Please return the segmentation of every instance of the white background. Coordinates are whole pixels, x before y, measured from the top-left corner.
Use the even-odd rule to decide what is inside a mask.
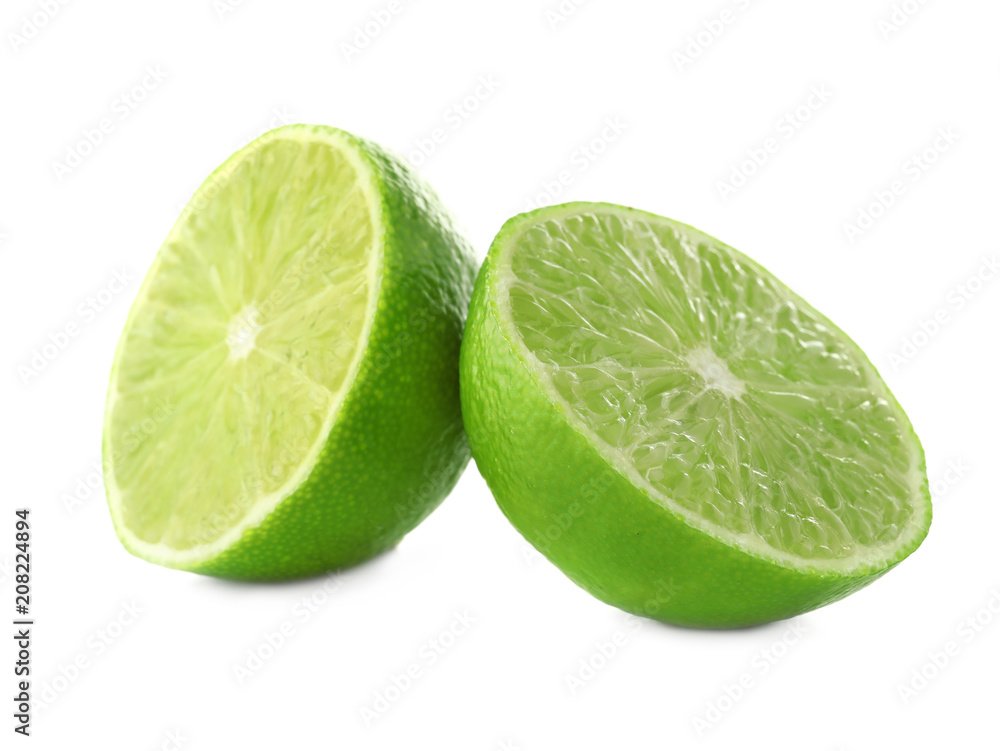
[[[908,2],[894,19],[890,0],[673,2],[590,0],[557,19],[553,3],[398,0],[388,25],[367,42],[357,35],[386,2],[270,1],[68,2],[46,19],[43,2],[5,0],[0,17],[0,319],[4,330],[1,409],[4,513],[0,523],[0,609],[6,624],[12,615],[13,507],[29,506],[33,523],[34,691],[51,702],[35,711],[32,739],[12,738],[12,639],[3,638],[3,747],[154,749],[180,748],[439,749],[775,748],[862,749],[996,746],[1000,620],[997,482],[997,333],[1000,281],[973,279],[997,260],[999,7],[988,0]],[[267,586],[238,585],[159,568],[129,556],[115,539],[96,472],[106,380],[116,340],[139,282],[180,209],[205,175],[251,138],[284,120],[334,124],[412,156],[467,228],[481,257],[502,221],[537,200],[594,199],[633,205],[695,225],[754,256],[853,335],[882,371],[923,438],[935,497],[935,524],[922,548],[888,576],[842,602],[787,622],[734,632],[700,632],[633,620],[588,596],[530,550],[498,511],[473,464],[440,509],[394,551],[337,578]],[[421,675],[370,725],[361,713],[414,662]],[[37,375],[24,375],[34,351],[75,322],[79,332]],[[901,193],[860,236],[844,227],[898,179]],[[748,158],[771,137],[776,151],[735,192],[720,188]],[[430,665],[427,646],[466,611],[476,621]],[[901,688],[952,640],[952,657],[906,702]],[[77,312],[123,269],[133,279],[93,316]],[[251,651],[270,657],[242,684],[234,673]],[[272,654],[263,638],[287,621],[292,633]],[[566,677],[580,675],[582,659],[600,667],[573,693]],[[106,117],[108,131],[92,150],[79,142]],[[427,158],[417,149],[437,127],[442,141]],[[615,655],[602,661],[598,647],[622,631]],[[720,35],[695,38],[727,10]],[[132,602],[142,612],[126,626],[114,625]],[[929,337],[920,325],[940,312],[943,321]],[[753,684],[732,701],[725,692],[741,680]],[[303,600],[322,604],[304,621]]]

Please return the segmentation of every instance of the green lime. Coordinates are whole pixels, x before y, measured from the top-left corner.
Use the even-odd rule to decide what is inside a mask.
[[[463,413],[473,455],[504,513],[521,533],[577,584],[611,605],[673,623],[705,627],[737,627],[788,617],[830,603],[868,584],[915,550],[929,530],[931,508],[922,449],[907,417],[865,355],[843,332],[759,265],[732,248],[692,228],[652,214],[614,205],[577,203],[545,208],[510,219],[497,236],[476,282],[461,359]]]
[[[166,566],[230,578],[270,580],[306,576],[360,562],[392,546],[428,515],[451,489],[469,459],[458,394],[458,360],[462,330],[474,274],[471,252],[432,192],[397,159],[373,144],[328,126],[291,125],[271,131],[231,156],[198,190],[155,258],[129,315],[114,359],[104,425],[105,482],[113,521],[122,543],[135,555]]]

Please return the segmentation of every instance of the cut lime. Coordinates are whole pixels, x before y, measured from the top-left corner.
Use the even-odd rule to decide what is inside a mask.
[[[164,565],[233,578],[274,579],[308,575],[361,561],[393,545],[439,504],[469,459],[459,409],[457,363],[463,321],[474,272],[468,249],[431,191],[379,147],[331,127],[296,125],[272,130],[234,155],[202,185],[162,246],[130,312],[113,364],[105,421],[105,479],[112,516],[120,539],[133,554]]]
[[[739,626],[791,616],[836,600],[872,581],[914,551],[929,530],[931,510],[922,449],[908,419],[868,359],[846,335],[758,264],[726,245],[690,227],[637,210],[605,204],[567,204],[515,217],[499,232],[477,281],[462,353],[462,402],[472,453],[503,511],[517,529],[572,579],[599,598],[624,609],[674,623],[712,627]]]

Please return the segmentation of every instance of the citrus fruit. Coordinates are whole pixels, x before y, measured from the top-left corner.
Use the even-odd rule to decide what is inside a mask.
[[[494,241],[476,282],[461,357],[463,415],[473,455],[501,509],[521,534],[576,583],[608,604],[675,624],[705,627],[738,627],[788,617],[830,603],[873,581],[912,552],[929,531],[931,509],[922,448],[905,414],[859,346],[756,262],[698,230],[645,212],[607,204],[576,203],[540,209],[508,220]]]
[[[166,566],[230,578],[270,580],[306,576],[357,563],[393,546],[445,497],[469,459],[461,420],[457,372],[461,334],[475,271],[469,248],[431,191],[396,158],[370,142],[327,126],[291,125],[268,132],[229,158],[197,191],[156,256],[130,312],[115,355],[107,401],[104,431],[105,481],[111,514],[121,542],[135,555]]]

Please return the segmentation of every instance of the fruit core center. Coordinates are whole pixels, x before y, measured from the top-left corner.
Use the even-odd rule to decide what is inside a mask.
[[[226,342],[229,347],[229,359],[235,361],[246,358],[255,347],[256,336],[261,329],[258,319],[259,314],[255,306],[251,304],[245,307],[233,316],[229,324]]]
[[[718,357],[710,348],[702,346],[691,350],[687,354],[685,359],[691,369],[705,381],[706,387],[718,390],[730,398],[741,398],[746,392],[745,383],[734,375],[729,369],[726,361]]]

